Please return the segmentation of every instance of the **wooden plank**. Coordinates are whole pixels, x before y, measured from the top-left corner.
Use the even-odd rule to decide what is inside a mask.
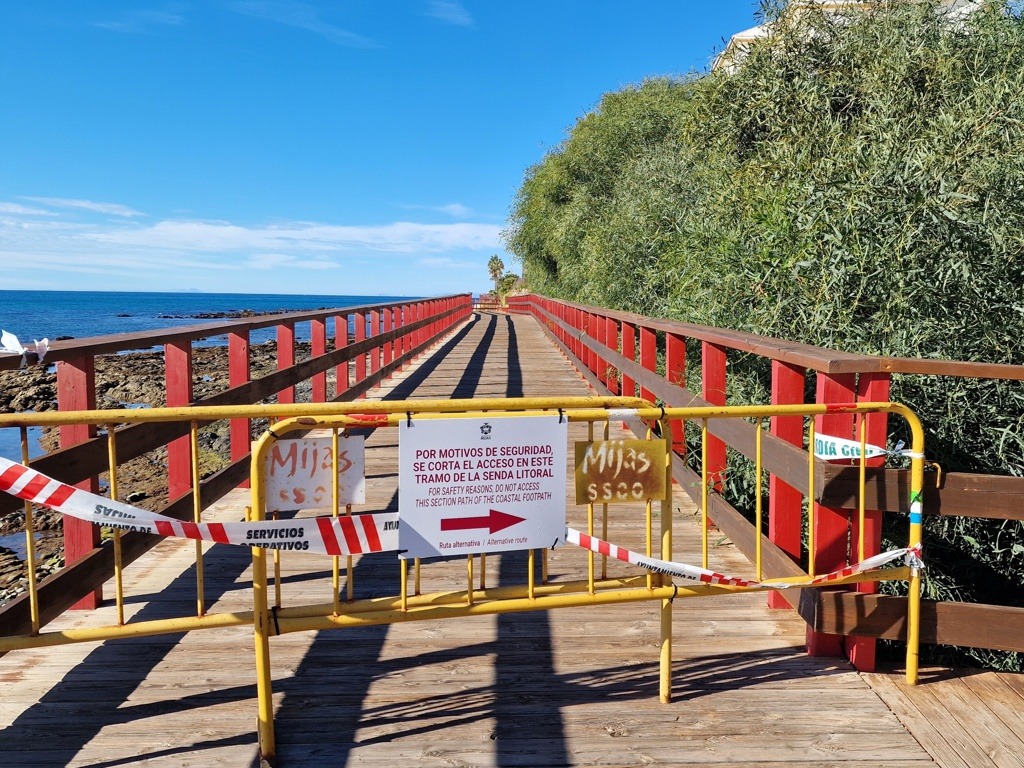
[[[932,716],[933,711],[941,706],[926,696],[907,697],[896,682],[895,676],[877,673],[865,673],[865,677],[879,696],[899,719],[905,725],[917,736],[918,740],[931,757],[943,768],[985,768],[986,762],[968,762],[961,754],[946,738],[950,733],[948,720],[942,723]],[[975,759],[984,761],[988,756],[973,755]],[[919,686],[920,690],[924,690],[928,686]]]
[[[934,475],[926,475],[924,490],[924,514],[1014,520],[1024,520],[1024,478],[965,473],[943,473],[940,487],[935,486]],[[868,468],[866,475],[865,501],[868,507],[903,513],[909,512],[910,470]],[[816,485],[820,487],[823,503],[849,508],[856,508],[859,483],[858,468],[818,463]]]

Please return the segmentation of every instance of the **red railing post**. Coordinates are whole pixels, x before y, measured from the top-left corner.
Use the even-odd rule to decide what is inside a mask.
[[[710,406],[726,406],[726,380],[727,362],[726,347],[702,341],[702,397]],[[708,462],[707,473],[715,492],[721,493],[723,486],[726,467],[726,445],[721,439],[708,435],[707,456]]]
[[[645,326],[640,326],[639,330],[640,340],[640,363],[643,368],[653,373],[657,372],[657,338],[655,332],[651,329]],[[654,393],[641,384],[640,392],[643,399],[653,403],[655,399]]]
[[[847,566],[849,558],[850,515],[848,511],[823,506],[814,502],[815,516],[815,550],[809,554],[814,560],[816,574],[823,574]],[[817,375],[816,398],[817,404],[847,404],[856,400],[855,374],[826,374],[819,371]],[[815,417],[817,435],[838,437],[848,439],[853,439],[854,415],[844,413],[834,413]],[[843,656],[842,636],[820,633],[807,628],[807,653],[813,656]]]
[[[326,319],[312,319],[311,324],[311,357],[316,358],[326,354],[327,346]],[[326,370],[314,375],[311,380],[311,401],[315,403],[327,402],[327,391]]]
[[[769,539],[786,553],[790,558],[799,563],[801,558],[803,501],[801,493],[771,473],[769,479]],[[773,405],[803,404],[804,400],[805,372],[803,368],[773,359],[772,364],[771,395]],[[770,420],[770,433],[797,447],[803,446],[804,421],[802,416],[773,416]],[[790,608],[789,604],[780,593],[772,591],[768,596],[768,605],[772,608]]]
[[[382,362],[385,367],[392,362],[393,356],[393,345],[392,341],[388,340],[383,343],[383,357]],[[385,334],[392,330],[392,324],[393,316],[391,308],[385,308],[383,312],[383,327],[382,329]]]
[[[666,378],[669,383],[679,387],[685,387],[686,379],[686,347],[684,337],[671,333],[666,333]],[[673,451],[680,455],[686,454],[684,421],[680,420],[675,420],[670,423],[673,435]]]
[[[57,387],[58,409],[62,411],[77,410],[92,410],[96,408],[95,363],[92,356],[57,362]],[[65,563],[70,564],[80,559],[100,544],[100,529],[91,522],[63,516],[63,531]],[[95,425],[76,424],[59,426],[59,444],[62,449],[87,441],[97,435]],[[77,610],[94,609],[102,603],[102,590],[98,588],[71,607]],[[75,485],[94,494],[99,492],[98,477],[93,477]]]
[[[349,387],[349,379],[350,361],[344,361],[335,367],[335,391],[334,396],[336,400],[347,391]],[[339,315],[334,317],[335,349],[342,349],[348,345],[348,315]]]
[[[294,323],[282,323],[277,326],[276,330],[277,344],[276,357],[278,370],[289,368],[295,364],[295,336]],[[295,404],[295,386],[290,386],[278,392],[277,401],[281,404]]]
[[[591,314],[591,326],[593,330],[593,337],[599,348],[607,345],[606,340],[606,327],[605,318],[599,315]],[[599,382],[607,386],[607,364],[604,358],[603,353],[595,351],[592,369],[596,375]]]
[[[354,338],[354,342],[358,344],[366,339],[366,317],[364,312],[357,312],[353,314],[355,319]],[[354,376],[354,384],[359,385],[366,377],[366,369],[367,357],[366,353],[360,353],[355,357]]]
[[[371,350],[369,364],[369,372],[371,376],[380,370],[381,348],[379,341]],[[371,337],[378,337],[380,333],[380,311],[375,309],[370,313],[370,327],[369,332]]]
[[[605,325],[604,342],[606,347],[613,351],[619,351],[619,331],[617,321],[610,317],[605,318]],[[612,394],[615,395],[619,394],[620,389],[619,374],[618,367],[612,365],[609,358],[605,365],[606,384]]]
[[[248,330],[228,333],[228,353],[229,387],[239,386],[250,381],[250,344]],[[251,447],[251,423],[249,419],[239,419],[231,419],[229,428],[230,442],[230,456],[233,461],[239,460],[249,454]],[[239,487],[248,487],[248,480]]]
[[[586,367],[586,348],[583,342],[583,335],[585,332],[585,315],[582,309],[578,308],[573,308],[573,326],[576,332],[575,335],[574,349],[576,358],[580,361],[580,365],[584,368]]]
[[[888,402],[890,395],[890,375],[886,373],[863,373],[858,376],[857,391],[858,402]],[[852,636],[846,638],[846,649],[848,657],[855,668],[861,671],[874,671],[876,664],[876,651],[877,641],[873,638]],[[877,510],[865,510],[864,539],[864,558],[881,553],[882,543],[882,512]],[[869,445],[886,446],[888,433],[887,413],[865,414],[866,441]],[[859,516],[854,512],[851,521],[851,561],[859,561],[858,543],[860,538]],[[865,582],[855,586],[857,592],[873,594],[878,590],[878,582]],[[886,457],[867,459],[866,465],[870,467],[884,467]],[[859,426],[853,439],[860,440]]]
[[[166,343],[164,347],[166,403],[168,407],[187,407],[193,400],[193,368],[192,347],[190,341]],[[183,436],[168,443],[168,501],[173,501],[191,490],[191,442],[189,436]]]
[[[413,346],[413,340],[407,327],[413,322],[412,307],[408,304],[404,304],[401,309],[401,326],[403,329],[401,340],[403,357],[409,354]],[[403,364],[403,368],[409,364],[408,361]]]
[[[621,327],[622,345],[622,353],[625,358],[635,362],[636,358],[636,328],[633,324],[624,322]],[[636,387],[634,379],[624,370],[622,373],[622,395],[629,397],[636,397]]]

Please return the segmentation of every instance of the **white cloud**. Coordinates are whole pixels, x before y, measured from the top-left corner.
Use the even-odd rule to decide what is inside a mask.
[[[127,33],[143,33],[156,26],[175,26],[183,23],[183,17],[174,11],[149,10],[128,11],[120,19],[96,22],[95,26],[112,31]]]
[[[16,216],[42,216],[49,215],[50,211],[38,208],[24,206],[14,203],[10,203],[0,202],[0,214],[4,214]]]
[[[114,203],[97,202],[86,200],[75,199],[40,197],[25,197],[27,200],[57,208],[68,208],[129,218],[146,215],[123,205]]]
[[[6,202],[0,210],[0,261],[4,266],[5,287],[101,290],[115,284],[123,290],[180,290],[201,279],[209,286],[230,286],[232,291],[300,293],[340,291],[348,293],[379,293],[384,285],[394,295],[431,295],[486,284],[485,262],[489,254],[501,250],[500,225],[463,221],[431,224],[408,221],[363,225],[314,222],[275,222],[271,224],[244,225],[232,222],[165,219],[151,224],[126,215],[113,217],[106,214],[108,204],[67,205],[70,210],[54,214]],[[50,202],[83,203],[56,198],[39,198]]]
[[[467,218],[474,213],[472,209],[459,203],[451,203],[443,206],[411,205],[406,205],[401,207],[410,210],[423,210],[441,213],[451,217],[460,219]]]
[[[276,0],[236,0],[228,6],[237,13],[268,21],[309,31],[335,44],[350,47],[368,48],[377,46],[372,40],[329,23],[321,19],[319,9],[305,3],[297,2],[283,2]]]
[[[268,254],[256,254],[249,259],[249,266],[254,269],[268,270],[283,267],[291,269],[301,269],[324,270],[335,269],[340,266],[335,262],[321,259],[300,259],[294,256],[286,254]]]
[[[279,252],[282,248],[303,252],[346,251],[361,249],[406,253],[434,252],[455,249],[478,249],[499,247],[501,226],[475,223],[431,224],[400,222],[375,226],[352,226],[306,223],[257,227],[245,227],[224,222],[178,221],[163,221],[149,227],[120,229],[83,234],[84,238],[111,244],[150,248],[175,249],[210,252],[223,252],[251,249]]]
[[[429,4],[428,15],[450,24],[468,27],[473,25],[473,19],[465,8],[456,0],[432,0]]]
[[[447,257],[432,257],[420,259],[418,263],[422,266],[431,268],[450,269],[468,269],[477,268],[479,265],[473,262]]]
[[[466,218],[472,214],[472,209],[458,203],[448,204],[437,209],[455,218]]]

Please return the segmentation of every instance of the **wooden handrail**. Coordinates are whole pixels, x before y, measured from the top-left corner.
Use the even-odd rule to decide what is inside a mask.
[[[627,312],[586,306],[566,301],[557,301],[563,306],[662,332],[669,333],[800,366],[823,373],[896,373],[949,376],[967,378],[994,378],[1012,380],[1024,380],[1024,365],[1018,365],[855,354],[746,332],[717,328],[661,318],[652,318]],[[509,297],[509,309],[513,310],[529,302],[533,295]]]
[[[469,298],[469,294],[457,294],[433,299],[414,299],[392,302],[272,314],[176,327],[126,333],[105,335],[51,342],[44,361],[48,363],[89,356],[141,350],[173,343],[190,342],[231,333],[247,333],[252,331],[281,325],[318,320],[322,321],[341,315],[350,315],[382,310],[386,308],[414,306],[423,302],[459,298]],[[13,354],[0,354],[0,370],[16,370],[21,362],[21,356]]]

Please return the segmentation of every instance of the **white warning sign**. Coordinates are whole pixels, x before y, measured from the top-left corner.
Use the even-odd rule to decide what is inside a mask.
[[[400,423],[399,452],[399,546],[402,558],[423,557],[550,547],[565,536],[567,420],[557,415],[482,418],[416,419]]]
[[[334,465],[332,437],[305,437],[279,440],[272,445],[266,460],[266,491],[267,511],[323,508],[332,506],[332,473]],[[337,462],[339,505],[365,503],[364,438],[339,436],[338,464]]]

